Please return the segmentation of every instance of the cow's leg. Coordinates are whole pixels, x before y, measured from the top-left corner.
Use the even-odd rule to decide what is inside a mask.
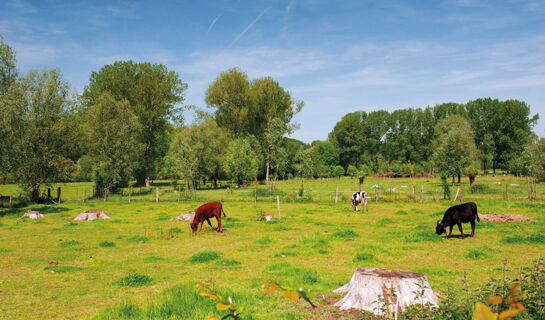
[[[214,229],[209,218],[206,218],[206,220],[212,229]]]
[[[459,221],[457,224],[459,229],[460,230],[462,239],[464,239],[463,228],[462,230],[462,225]]]
[[[217,222],[218,222],[218,226],[217,230],[218,232],[222,232],[223,230],[222,231],[221,220],[221,212],[220,215],[216,216]]]
[[[475,221],[471,221],[470,223],[471,223],[472,232],[471,233],[471,237],[474,237],[475,227]]]
[[[449,232],[447,236],[448,239],[451,235],[453,227],[453,225],[450,225],[449,228]]]
[[[364,200],[364,202],[365,208],[368,213],[367,199],[366,197]]]
[[[353,207],[355,211],[358,211],[358,203],[353,200]]]
[[[204,220],[202,220],[198,223],[200,223],[200,228],[199,232],[202,231],[203,226],[204,222]]]

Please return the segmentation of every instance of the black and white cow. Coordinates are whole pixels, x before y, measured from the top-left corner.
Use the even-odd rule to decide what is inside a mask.
[[[367,206],[367,195],[365,191],[360,191],[362,192],[355,192],[352,196],[352,205],[355,211],[358,211],[358,204],[362,203],[362,210],[364,210]]]

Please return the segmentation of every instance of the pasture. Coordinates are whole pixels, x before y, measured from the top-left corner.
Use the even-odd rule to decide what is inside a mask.
[[[506,260],[510,275],[545,255],[545,198],[527,199],[527,182],[517,177],[491,177],[477,179],[477,186],[472,190],[464,179],[463,200],[477,202],[479,214],[499,213],[516,214],[532,218],[536,221],[503,223],[483,221],[477,224],[475,238],[460,239],[456,227],[450,240],[434,234],[435,225],[453,201],[435,201],[435,189],[443,197],[439,179],[416,178],[416,195],[412,194],[412,179],[368,178],[363,185],[369,196],[369,212],[353,212],[350,201],[351,192],[358,190],[358,182],[349,178],[305,181],[303,190],[299,180],[259,186],[255,203],[255,186],[233,190],[208,189],[178,196],[167,182],[156,184],[160,187],[159,202],[155,202],[155,189],[138,195],[136,188],[129,203],[126,189],[122,194],[113,194],[106,202],[102,199],[89,199],[83,203],[83,191],[90,192],[93,185],[87,183],[61,184],[63,202],[59,205],[38,205],[0,210],[0,299],[2,317],[8,319],[87,319],[151,318],[162,319],[201,319],[210,314],[217,314],[214,301],[196,296],[193,286],[200,282],[244,305],[243,319],[323,319],[332,318],[353,319],[353,314],[338,312],[328,305],[333,290],[348,282],[356,267],[377,267],[425,274],[434,290],[443,293],[450,289],[461,296],[466,284],[475,290],[491,279],[502,275],[502,261]],[[193,237],[188,222],[169,220],[181,213],[194,210],[204,202],[219,201],[221,196],[227,216],[222,221],[224,232],[219,234],[205,225],[202,232]],[[321,307],[314,311],[302,302],[292,303],[276,295],[262,297],[259,281],[270,278],[285,286],[311,288],[313,300]],[[76,223],[70,219],[87,209],[102,209],[113,219]],[[45,219],[29,220],[18,218],[29,209],[39,210],[45,215]],[[277,194],[280,200],[281,218],[266,222],[257,219],[264,214],[277,215]],[[14,185],[0,185],[0,195],[19,194]],[[372,185],[380,185],[376,203]],[[510,201],[505,196],[506,184],[510,185]],[[423,203],[420,203],[420,185],[424,186]],[[470,224],[464,224],[464,233],[470,234]],[[387,192],[387,188],[396,188],[396,192]],[[334,203],[338,186],[338,203]]]

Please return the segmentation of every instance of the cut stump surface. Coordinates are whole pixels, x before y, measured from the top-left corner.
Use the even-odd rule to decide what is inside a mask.
[[[356,309],[366,310],[378,315],[383,315],[382,310],[384,307],[391,314],[403,312],[409,306],[413,304],[421,304],[425,305],[429,303],[433,306],[438,307],[438,298],[431,288],[426,276],[422,274],[398,271],[393,271],[377,268],[358,268],[354,273],[349,283],[333,291],[334,293],[339,294],[347,293],[346,295],[334,305],[341,310]],[[392,289],[395,295],[392,295]]]

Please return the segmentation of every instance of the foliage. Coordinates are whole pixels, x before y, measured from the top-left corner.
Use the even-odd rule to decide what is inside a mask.
[[[339,165],[338,165],[333,168],[333,170],[332,175],[337,178],[339,178],[345,174],[345,171],[343,167]]]
[[[182,121],[181,108],[176,106],[183,101],[183,92],[187,89],[187,84],[183,83],[176,72],[168,70],[163,64],[137,63],[130,61],[117,61],[110,65],[105,65],[97,72],[92,72],[88,85],[84,88],[83,101],[87,107],[97,104],[104,94],[109,94],[115,101],[124,101],[135,114],[141,125],[141,129],[137,135],[129,137],[135,140],[133,144],[140,143],[144,146],[144,150],[139,153],[137,158],[133,159],[136,167],[134,171],[138,184],[143,185],[152,173],[153,175],[158,167],[158,163],[166,153],[168,146],[167,134],[170,128],[169,119],[181,123]]]
[[[85,131],[87,135],[88,155],[92,161],[93,178],[97,195],[101,196],[104,188],[115,188],[127,186],[128,181],[132,179],[134,170],[136,170],[134,159],[138,157],[145,148],[143,143],[134,139],[142,129],[141,123],[131,108],[127,100],[117,100],[107,92],[94,99],[93,104],[85,110]]]
[[[435,129],[437,135],[434,141],[434,146],[433,161],[440,172],[444,172],[451,176],[460,176],[465,168],[473,162],[477,153],[472,130],[468,122],[460,116],[454,115],[439,122]]]
[[[451,198],[451,186],[447,181],[447,173],[443,172],[442,174],[441,172],[441,184],[443,191],[443,199],[446,200],[450,200]]]
[[[297,175],[303,178],[307,177],[311,177],[314,173],[314,169],[312,163],[312,158],[310,154],[309,150],[306,150],[300,149],[296,156],[296,164],[295,166]]]
[[[258,159],[251,146],[250,141],[246,138],[237,138],[230,143],[227,149],[227,152],[225,160],[225,170],[229,178],[235,182],[239,186],[253,179],[257,173],[257,169]]]
[[[349,165],[346,171],[346,174],[351,177],[354,178],[358,173],[358,172],[357,168],[353,165]]]
[[[205,317],[205,320],[221,320],[230,318],[237,319],[239,315],[243,312],[244,307],[237,307],[233,302],[232,298],[229,296],[227,300],[222,300],[221,296],[220,296],[214,292],[208,287],[201,284],[196,284],[195,288],[199,295],[203,296],[210,299],[220,301],[216,305],[216,311],[227,311],[228,313],[221,318],[211,315]]]
[[[15,178],[24,190],[28,191],[33,201],[37,202],[40,197],[40,187],[58,181],[68,180],[76,168],[74,162],[70,157],[76,141],[72,140],[74,127],[71,117],[74,101],[70,95],[70,87],[57,69],[38,71],[32,70],[20,80],[17,93],[12,97],[14,105],[8,104],[8,109],[4,111],[9,119],[4,130],[9,131],[11,136],[17,143],[11,146],[9,166],[15,173]]]
[[[498,319],[500,320],[515,317],[518,313],[527,312],[520,300],[525,300],[525,295],[521,291],[518,283],[515,283],[511,288],[509,292],[506,296],[493,296],[488,300],[488,304],[492,306],[498,306],[499,309],[505,309],[498,312],[500,313],[495,313],[487,306],[481,302],[477,302],[475,308],[473,316],[473,320],[491,320]],[[504,306],[508,306],[507,310]]]
[[[293,290],[288,287],[284,287],[279,285],[275,282],[267,279],[260,281],[262,287],[265,291],[262,294],[262,296],[269,294],[273,297],[277,289],[278,290],[283,291],[283,296],[287,299],[293,302],[302,298],[313,308],[317,308],[312,302],[309,297],[310,293],[309,289],[304,290],[302,287],[297,290]]]

